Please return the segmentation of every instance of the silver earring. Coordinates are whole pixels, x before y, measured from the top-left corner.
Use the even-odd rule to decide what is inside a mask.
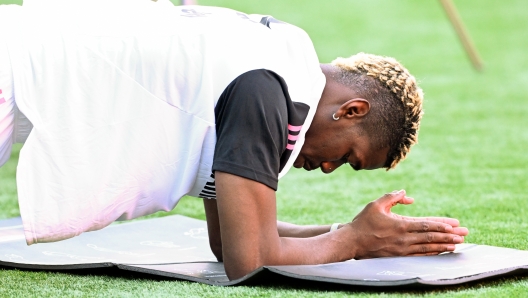
[[[337,121],[338,119],[339,121],[340,117],[336,117],[335,114],[335,112],[332,116],[333,120]]]

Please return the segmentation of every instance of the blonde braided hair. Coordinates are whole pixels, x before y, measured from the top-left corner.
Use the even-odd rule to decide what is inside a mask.
[[[417,85],[415,78],[396,60],[390,57],[385,57],[363,53],[359,53],[348,58],[338,58],[332,61],[332,65],[339,67],[342,71],[365,75],[375,79],[384,86],[402,103],[405,119],[399,142],[388,152],[388,159],[387,170],[393,168],[406,157],[407,153],[410,152],[411,146],[417,143],[419,126],[423,113],[422,108],[423,96],[423,92]]]

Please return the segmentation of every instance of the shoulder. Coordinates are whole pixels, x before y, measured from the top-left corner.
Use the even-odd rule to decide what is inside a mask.
[[[280,118],[287,119],[287,102],[289,98],[287,85],[284,79],[273,71],[262,69],[257,69],[243,73],[231,82],[226,88],[221,95],[215,109],[217,124],[222,117],[225,111],[228,110],[232,113],[261,113],[266,115],[275,114]]]

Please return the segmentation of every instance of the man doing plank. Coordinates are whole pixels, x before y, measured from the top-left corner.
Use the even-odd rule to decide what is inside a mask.
[[[413,203],[404,191],[389,193],[370,204],[352,221],[331,232],[329,226],[299,226],[277,221],[275,195],[278,180],[293,166],[330,173],[343,164],[350,164],[355,170],[393,167],[404,158],[416,140],[422,109],[422,94],[413,76],[394,59],[361,53],[345,59],[341,57],[328,65],[320,65],[309,37],[299,28],[263,15],[249,15],[228,9],[196,6],[175,7],[167,1],[125,0],[102,1],[26,0],[23,6],[0,6],[0,160],[2,164],[8,159],[12,142],[24,142],[17,171],[18,198],[28,244],[61,240],[104,227],[116,220],[134,218],[162,210],[172,210],[183,195],[203,197],[212,251],[224,263],[230,279],[240,277],[263,265],[298,264],[318,264],[358,258],[405,255],[434,254],[454,250],[454,244],[462,242],[468,231],[451,218],[407,218],[390,213],[392,205]]]

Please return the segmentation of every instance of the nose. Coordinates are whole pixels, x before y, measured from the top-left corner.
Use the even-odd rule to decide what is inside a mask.
[[[332,172],[343,164],[344,164],[344,161],[339,160],[337,161],[330,161],[322,162],[321,165],[321,169],[323,173],[327,174],[332,173]]]

